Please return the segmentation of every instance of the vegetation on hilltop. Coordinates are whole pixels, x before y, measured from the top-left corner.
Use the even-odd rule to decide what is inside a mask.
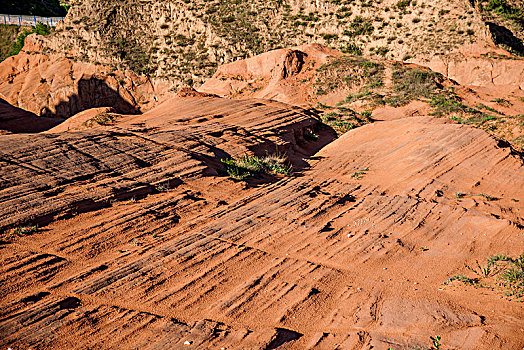
[[[24,45],[26,37],[32,33],[36,33],[40,35],[47,35],[51,33],[51,28],[48,24],[38,23],[37,26],[29,27],[20,27],[13,25],[0,25],[0,38],[2,39],[0,42],[0,62],[6,58],[17,54],[20,52]]]
[[[120,69],[131,69],[151,76],[165,78],[183,85],[198,85],[212,75],[218,65],[252,56],[274,49],[316,42],[356,55],[374,56],[400,60],[412,57],[442,55],[463,44],[477,41],[484,25],[469,2],[464,0],[459,6],[450,0],[445,0],[437,6],[430,0],[411,1],[403,0],[392,6],[379,0],[356,2],[348,0],[323,0],[306,2],[299,6],[290,0],[252,1],[225,0],[148,2],[133,0],[124,2],[113,0],[101,2],[87,0],[75,5],[66,21],[64,29],[57,32],[51,50],[66,52],[75,59],[112,65]]]
[[[458,123],[470,125],[484,130],[511,143],[516,149],[523,150],[524,141],[521,135],[524,127],[524,114],[510,115],[481,103],[469,103],[463,100],[455,90],[456,86],[442,75],[422,67],[413,67],[407,64],[387,62],[360,57],[345,55],[332,58],[318,69],[313,83],[314,93],[317,97],[342,91],[349,91],[344,99],[331,106],[320,103],[316,108],[322,112],[322,121],[333,128],[338,134],[342,134],[354,128],[370,122],[372,111],[383,106],[402,107],[415,100],[427,103],[431,115],[448,118]],[[492,100],[502,107],[511,105],[510,101],[503,99]]]
[[[9,57],[13,49],[13,45],[16,43],[18,35],[20,31],[20,27],[15,25],[8,25],[0,24],[0,62],[4,60],[5,58]]]

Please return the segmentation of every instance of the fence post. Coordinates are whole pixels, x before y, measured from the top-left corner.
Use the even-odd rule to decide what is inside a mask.
[[[4,14],[4,24],[7,24],[6,18]]]
[[[21,26],[21,15],[19,18],[19,26]]]
[[[34,14],[34,17],[35,27],[37,24],[36,16]]]
[[[50,18],[51,26],[53,26],[53,20],[54,19]]]

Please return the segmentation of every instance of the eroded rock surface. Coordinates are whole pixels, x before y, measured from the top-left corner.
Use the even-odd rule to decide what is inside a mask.
[[[328,134],[315,141],[302,139],[304,129],[314,127],[315,115],[303,109],[261,100],[233,100],[210,97],[178,97],[141,116],[124,116],[113,125],[57,135],[2,135],[1,227],[6,229],[21,223],[41,222],[41,231],[27,236],[4,236],[1,246],[0,283],[1,288],[0,343],[4,346],[89,347],[103,343],[103,347],[268,348],[381,348],[429,345],[429,336],[441,335],[443,345],[455,349],[496,349],[519,348],[524,345],[522,306],[484,289],[443,287],[442,282],[468,265],[498,253],[520,255],[524,240],[520,232],[523,224],[524,174],[522,157],[481,130],[428,117],[406,118],[372,124],[351,131],[323,148]],[[288,152],[298,171],[290,176],[237,182],[217,174],[221,158],[247,151],[274,151],[277,145]],[[457,201],[456,192],[468,194]]]
[[[0,63],[0,95],[12,105],[40,116],[63,118],[67,118],[87,109],[99,107],[111,107],[121,113],[139,113],[150,109],[162,101],[174,95],[169,92],[170,83],[163,81],[154,81],[130,71],[117,71],[106,66],[72,60],[61,55],[48,55],[42,53],[43,47],[42,38],[34,34],[26,38],[26,43],[22,52],[16,56],[10,57]]]

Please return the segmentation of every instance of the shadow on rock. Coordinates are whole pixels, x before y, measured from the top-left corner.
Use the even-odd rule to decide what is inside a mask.
[[[0,98],[0,133],[2,130],[13,133],[35,133],[47,130],[63,122],[63,119],[57,118],[40,117],[35,114],[11,105],[6,101]]]
[[[87,109],[99,107],[112,107],[117,113],[126,114],[139,114],[140,110],[136,105],[134,100],[130,101],[122,96],[119,91],[113,89],[103,80],[95,78],[80,79],[78,83],[78,94],[69,96],[68,100],[61,102],[55,106],[53,106],[54,112],[49,107],[45,107],[40,111],[40,115],[46,117],[54,117],[67,118]]]
[[[498,45],[502,44],[507,46],[515,53],[519,54],[524,56],[524,45],[521,39],[517,38],[510,30],[503,26],[501,26],[491,22],[486,22],[490,31],[493,36],[494,42]]]

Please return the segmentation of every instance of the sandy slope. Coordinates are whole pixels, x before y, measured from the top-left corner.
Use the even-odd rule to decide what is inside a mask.
[[[141,116],[122,117],[115,125],[70,133],[0,136],[3,151],[0,157],[0,226],[8,231],[20,223],[40,223],[43,231],[23,237],[5,235],[0,246],[0,345],[18,348],[171,348],[264,349],[283,348],[398,349],[412,344],[429,345],[429,336],[440,335],[445,349],[520,349],[524,344],[523,305],[506,299],[500,292],[470,287],[441,285],[450,275],[466,272],[465,265],[497,253],[522,254],[524,172],[520,156],[480,130],[422,116],[375,123],[354,130],[322,148],[332,138],[326,130],[316,142],[303,140],[302,133],[316,124],[316,119],[306,110],[270,101],[191,97],[174,99]],[[250,150],[263,154],[278,147],[288,152],[299,171],[285,178],[262,178],[246,184],[217,176],[220,158]],[[453,196],[458,191],[472,195],[459,201]],[[370,169],[359,179],[351,175],[363,168]],[[487,201],[480,192],[498,198]]]

